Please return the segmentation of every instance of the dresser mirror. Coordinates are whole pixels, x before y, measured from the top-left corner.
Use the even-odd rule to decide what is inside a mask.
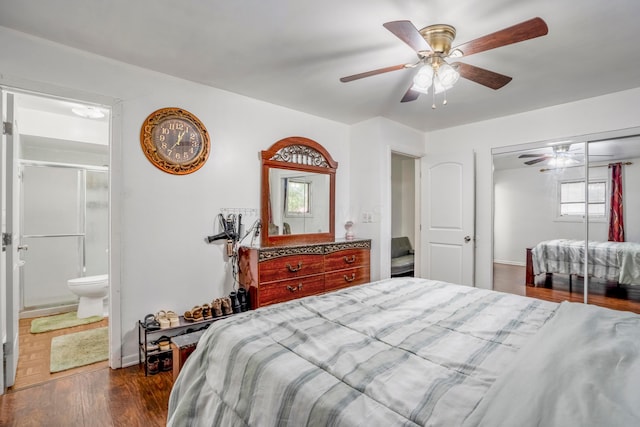
[[[320,143],[301,137],[289,137],[277,142],[268,149],[262,152],[262,176],[261,209],[262,234],[261,243],[264,247],[296,243],[311,243],[334,241],[335,221],[335,172],[338,165]]]

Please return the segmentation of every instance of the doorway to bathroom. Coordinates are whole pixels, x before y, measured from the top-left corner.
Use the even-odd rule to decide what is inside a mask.
[[[6,200],[7,224],[3,224],[3,233],[9,235],[6,248],[7,260],[2,276],[7,278],[2,288],[5,296],[2,302],[13,315],[6,315],[7,342],[12,342],[12,349],[3,353],[13,358],[11,369],[5,369],[4,386],[16,390],[63,376],[108,366],[109,345],[107,336],[104,346],[107,359],[90,365],[59,371],[53,366],[54,341],[97,328],[107,329],[109,322],[109,304],[105,297],[101,312],[88,324],[75,316],[79,299],[68,285],[69,280],[90,276],[107,275],[109,271],[110,178],[109,174],[111,107],[31,92],[8,89],[3,94],[3,113],[5,146],[11,146],[11,153],[5,156],[4,169],[3,200]],[[54,323],[53,319],[60,315],[74,317],[73,322],[59,324],[52,329],[36,330],[35,325]]]

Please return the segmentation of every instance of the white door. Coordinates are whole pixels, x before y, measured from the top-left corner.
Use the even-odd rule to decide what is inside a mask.
[[[474,260],[475,184],[474,152],[470,151],[466,153],[459,153],[442,156],[427,156],[422,159],[422,192],[421,243],[422,247],[421,264],[421,276],[425,278],[474,286]]]
[[[3,146],[0,164],[2,211],[3,261],[2,265],[3,269],[0,273],[0,279],[3,283],[4,295],[2,302],[2,321],[4,325],[4,337],[3,356],[5,360],[2,383],[2,390],[13,385],[15,380],[19,352],[18,335],[20,302],[19,287],[20,268],[24,262],[20,260],[19,251],[25,248],[21,248],[19,240],[19,202],[18,195],[19,181],[17,155],[18,139],[18,132],[14,117],[14,101],[13,94],[7,93],[1,98],[5,100],[2,112],[3,122]]]

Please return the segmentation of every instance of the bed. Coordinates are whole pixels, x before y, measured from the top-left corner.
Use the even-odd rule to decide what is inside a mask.
[[[245,312],[211,324],[175,381],[169,403],[168,426],[413,426],[640,425],[640,411],[637,399],[640,389],[640,315],[571,303],[554,303],[509,294],[416,278],[393,278]]]
[[[600,279],[626,285],[640,285],[640,244],[631,242],[594,242],[590,241],[588,245],[588,258],[589,262],[588,271],[589,277]],[[527,274],[527,284],[533,285],[533,276],[541,274],[559,274],[584,276],[584,241],[564,239],[555,239],[538,243],[531,251],[531,256],[527,256],[527,270],[534,275]]]

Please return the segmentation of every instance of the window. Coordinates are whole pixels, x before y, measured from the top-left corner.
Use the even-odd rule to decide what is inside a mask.
[[[582,217],[585,215],[585,180],[581,181],[568,181],[560,183],[559,200],[559,211],[561,217],[577,216]],[[589,205],[588,210],[590,217],[601,218],[606,218],[606,181],[591,181],[588,187],[589,192],[588,197]]]
[[[285,211],[287,216],[291,217],[300,216],[310,216],[311,212],[311,182],[288,179],[285,180],[286,190],[286,207]]]

